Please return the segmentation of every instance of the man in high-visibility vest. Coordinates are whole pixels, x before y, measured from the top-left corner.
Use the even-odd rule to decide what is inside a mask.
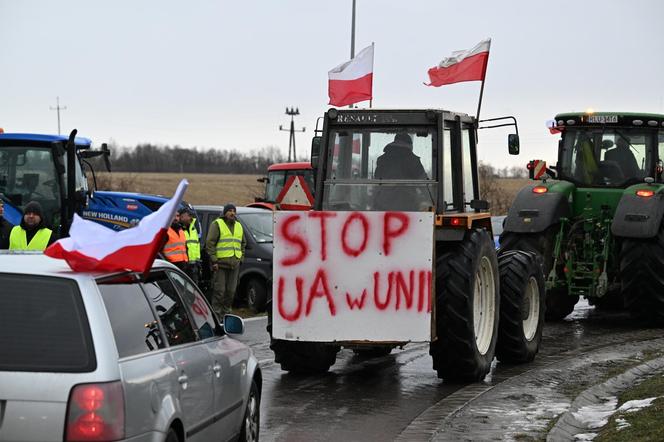
[[[50,229],[45,226],[43,212],[41,205],[37,201],[32,201],[25,205],[23,216],[20,225],[13,227],[10,234],[9,241],[9,250],[19,250],[42,251],[46,249],[55,239]]]
[[[237,286],[240,264],[243,260],[246,244],[242,225],[236,219],[236,207],[232,204],[226,204],[223,210],[222,217],[217,218],[209,227],[206,240],[206,250],[210,258],[213,275],[213,285],[212,306],[219,318],[223,320],[223,315],[230,312]]]
[[[172,223],[167,232],[168,237],[167,241],[163,247],[161,252],[165,259],[173,264],[182,270],[185,270],[188,259],[185,234],[179,221],[179,216],[176,212]]]
[[[196,220],[193,216],[192,210],[186,207],[180,209],[178,212],[180,216],[180,223],[183,228],[186,241],[186,245],[188,257],[188,263],[185,271],[198,286],[201,261],[200,243],[199,236],[196,226]]]

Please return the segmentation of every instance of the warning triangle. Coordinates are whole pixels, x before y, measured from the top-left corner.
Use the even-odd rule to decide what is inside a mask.
[[[282,210],[310,210],[313,206],[314,200],[310,190],[303,177],[301,176],[291,176],[287,181],[277,198],[276,202]]]

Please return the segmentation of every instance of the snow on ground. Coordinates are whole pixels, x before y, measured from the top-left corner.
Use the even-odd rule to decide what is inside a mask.
[[[619,407],[618,411],[629,412],[633,412],[638,411],[651,405],[653,401],[657,399],[657,397],[651,397],[653,398],[648,398],[640,400],[634,400],[626,402]]]
[[[601,428],[608,423],[609,417],[615,413],[618,399],[615,396],[600,398],[604,401],[601,403],[582,407],[577,411],[572,413],[575,418],[580,422],[584,424],[586,428],[591,429]]]
[[[616,418],[615,422],[616,422],[618,431],[622,430],[631,426],[631,424],[624,419],[622,418]]]

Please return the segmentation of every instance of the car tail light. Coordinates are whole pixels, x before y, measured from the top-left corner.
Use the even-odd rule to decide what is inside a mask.
[[[82,384],[74,386],[70,394],[67,411],[65,441],[112,441],[124,438],[125,417],[123,391],[120,381],[108,383]]]
[[[651,197],[654,195],[654,191],[652,190],[645,189],[641,189],[636,191],[636,195],[641,197],[645,197],[646,198]]]
[[[544,186],[536,186],[532,189],[533,193],[542,194],[548,192],[548,188]]]

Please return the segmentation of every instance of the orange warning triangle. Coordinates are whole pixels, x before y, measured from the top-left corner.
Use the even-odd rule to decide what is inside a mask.
[[[313,197],[307,185],[302,176],[290,176],[276,200],[277,203],[282,210],[307,210],[311,209],[314,203]]]

